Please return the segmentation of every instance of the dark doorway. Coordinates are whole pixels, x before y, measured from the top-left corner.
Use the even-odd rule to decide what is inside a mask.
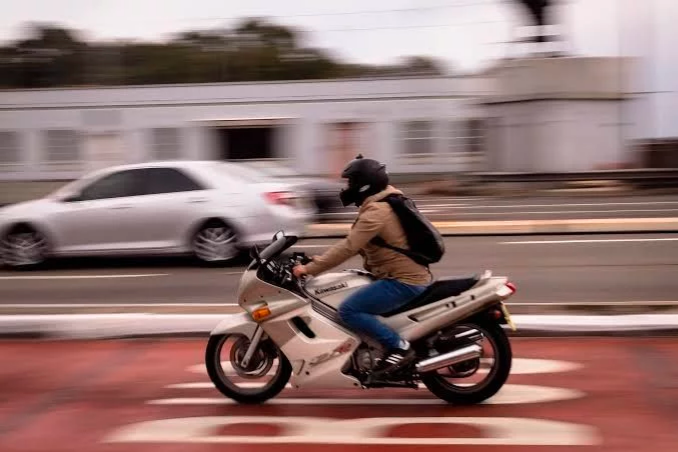
[[[267,159],[274,158],[273,145],[273,141],[275,137],[275,129],[272,127],[248,127],[246,128],[222,128],[218,129],[220,148],[220,157],[224,160]]]

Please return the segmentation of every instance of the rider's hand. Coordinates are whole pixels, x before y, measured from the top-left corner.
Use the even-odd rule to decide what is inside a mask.
[[[300,265],[296,265],[293,269],[293,272],[294,276],[298,278],[302,276],[303,275],[307,274],[307,271],[305,265],[304,265],[298,264]]]

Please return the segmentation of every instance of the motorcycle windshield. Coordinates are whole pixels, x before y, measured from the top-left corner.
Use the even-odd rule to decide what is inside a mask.
[[[265,248],[259,253],[259,257],[265,261],[267,261],[272,258],[276,257],[296,243],[298,237],[294,236],[282,236],[275,240]]]

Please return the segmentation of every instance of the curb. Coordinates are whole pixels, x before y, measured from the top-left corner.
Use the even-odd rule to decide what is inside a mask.
[[[9,338],[72,339],[103,339],[157,337],[206,337],[213,328],[228,315],[208,314],[137,314],[75,314],[53,315],[14,315],[0,316],[0,337]],[[669,334],[674,335],[678,333],[678,314],[639,314],[629,315],[514,315],[513,320],[518,330],[514,332],[508,329],[509,334],[516,336],[589,335],[646,335]]]
[[[514,235],[551,234],[584,234],[607,233],[663,233],[678,232],[678,217],[670,218],[626,218],[604,219],[552,220],[520,220],[498,221],[442,221],[432,223],[444,236],[465,235]],[[320,223],[307,226],[304,238],[338,237],[346,235],[350,229],[352,223]]]

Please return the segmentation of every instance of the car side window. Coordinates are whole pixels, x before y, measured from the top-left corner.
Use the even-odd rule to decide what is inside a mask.
[[[82,201],[116,198],[122,197],[137,196],[142,194],[142,186],[143,180],[142,175],[139,170],[125,170],[107,175],[85,187],[82,191],[78,199]]]
[[[201,190],[206,189],[199,182],[182,171],[174,168],[147,168],[144,175],[147,194],[156,194],[182,192]]]

